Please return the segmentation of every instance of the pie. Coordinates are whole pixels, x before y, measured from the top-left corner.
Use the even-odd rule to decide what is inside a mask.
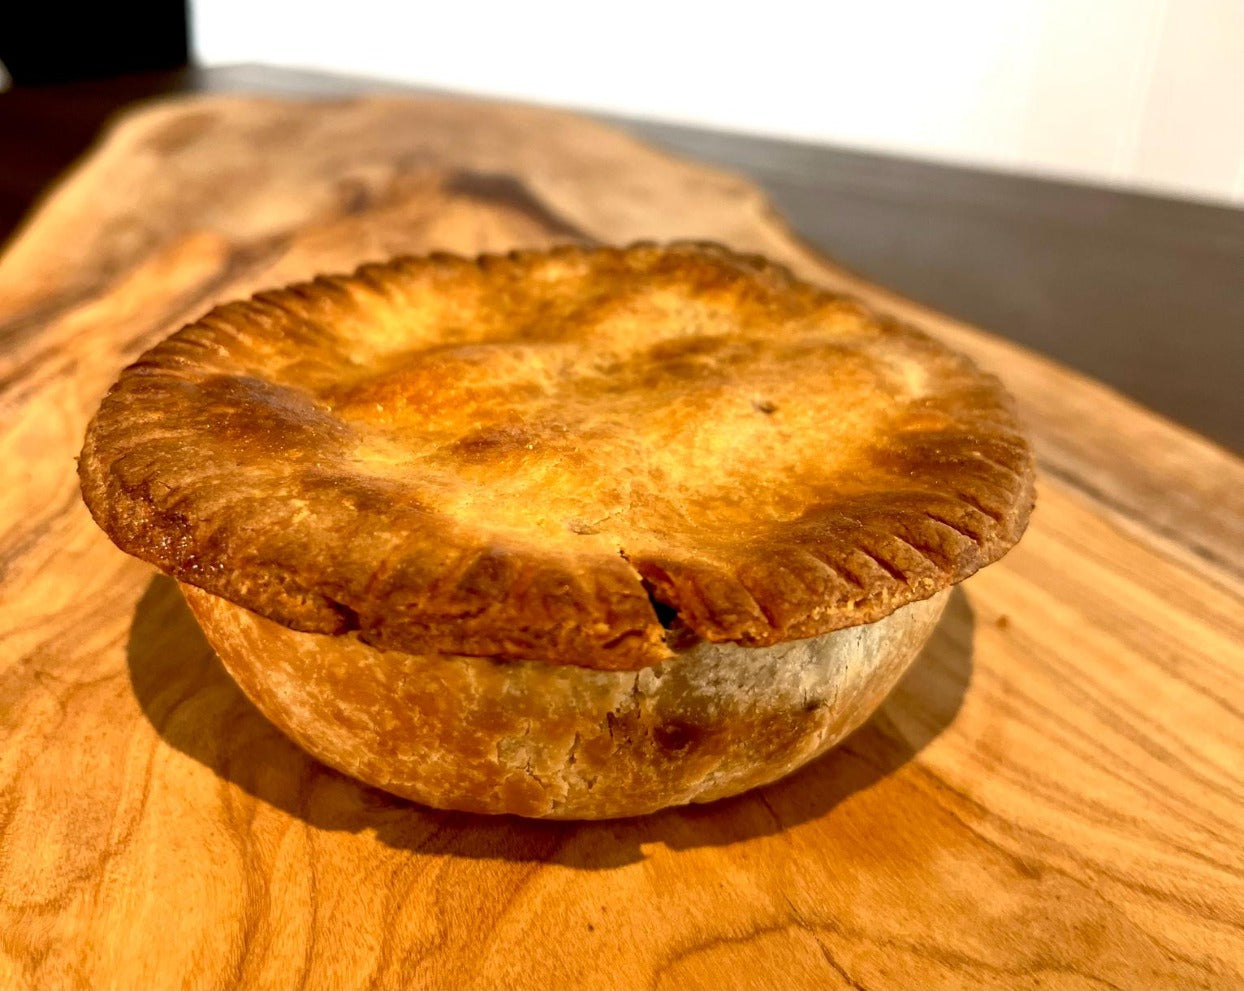
[[[608,817],[719,797],[776,778],[825,750],[868,716],[905,670],[936,623],[950,587],[1003,555],[1022,535],[1033,503],[1033,459],[999,380],[921,332],[796,278],[778,264],[706,243],[567,248],[467,259],[445,254],[397,259],[223,305],[169,337],[124,371],[90,424],[80,462],[81,489],[93,516],[117,546],[173,575],[232,675],[267,716],[318,758],[372,784],[439,807],[557,817]]]

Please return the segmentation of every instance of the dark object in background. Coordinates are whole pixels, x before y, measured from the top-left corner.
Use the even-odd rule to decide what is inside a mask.
[[[15,87],[80,81],[134,73],[176,69],[187,65],[189,53],[186,0],[130,0],[126,2],[83,2],[73,3],[11,0],[0,4],[0,57]]]

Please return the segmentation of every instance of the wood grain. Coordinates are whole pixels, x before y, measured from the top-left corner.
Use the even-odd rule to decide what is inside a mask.
[[[1227,454],[1064,369],[865,284],[799,245],[745,182],[661,155],[601,126],[549,111],[445,101],[370,99],[312,105],[219,97],[169,102],[130,114],[46,202],[0,261],[0,943],[0,986],[294,986],[1237,986],[1244,981],[1244,504],[1244,466]],[[76,493],[73,462],[87,417],[121,366],[162,335],[226,297],[401,251],[504,249],[563,241],[707,236],[785,260],[807,275],[914,318],[1002,375],[1016,393],[1036,441],[1043,474],[1032,529],[1016,551],[959,590],[927,651],[878,716],[843,747],[786,781],[731,801],[619,823],[560,825],[432,812],[389,798],[315,764],[264,721],[221,670],[171,583],[116,551],[92,525]]]

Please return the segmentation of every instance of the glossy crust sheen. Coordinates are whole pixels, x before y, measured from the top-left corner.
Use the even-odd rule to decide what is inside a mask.
[[[187,602],[230,673],[265,715],[313,756],[361,780],[433,807],[544,818],[609,818],[649,813],[663,807],[719,799],[776,780],[827,750],[869,717],[912,663],[938,621],[950,591],[903,607],[875,623],[760,649],[702,642],[657,665],[634,671],[602,671],[564,664],[382,651],[349,634],[336,637],[296,632],[184,583]]]
[[[637,669],[671,657],[669,627],[706,641],[766,645],[866,624],[965,578],[1001,555],[1020,537],[1032,504],[1032,458],[999,381],[923,334],[794,278],[782,267],[712,245],[571,248],[468,260],[451,256],[400,259],[219,307],[155,347],[122,374],[88,429],[79,469],[85,499],[97,521],[120,547],[181,579],[299,631],[344,634],[387,649],[568,663],[604,669]]]

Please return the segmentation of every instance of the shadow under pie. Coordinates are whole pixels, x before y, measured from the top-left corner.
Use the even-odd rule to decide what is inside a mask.
[[[639,861],[645,844],[660,843],[674,849],[733,844],[826,816],[847,798],[897,771],[951,724],[959,710],[972,675],[973,614],[966,594],[957,586],[928,644],[875,716],[840,745],[783,780],[747,793],[704,805],[670,808],[642,818],[594,822],[546,821],[433,810],[360,783],[321,764],[282,735],[242,693],[213,652],[172,579],[159,574],[151,580],[134,613],[127,650],[130,679],[142,710],[164,742],[204,765],[245,793],[322,830],[370,831],[392,848],[458,857],[556,863],[581,869],[602,869]]]

